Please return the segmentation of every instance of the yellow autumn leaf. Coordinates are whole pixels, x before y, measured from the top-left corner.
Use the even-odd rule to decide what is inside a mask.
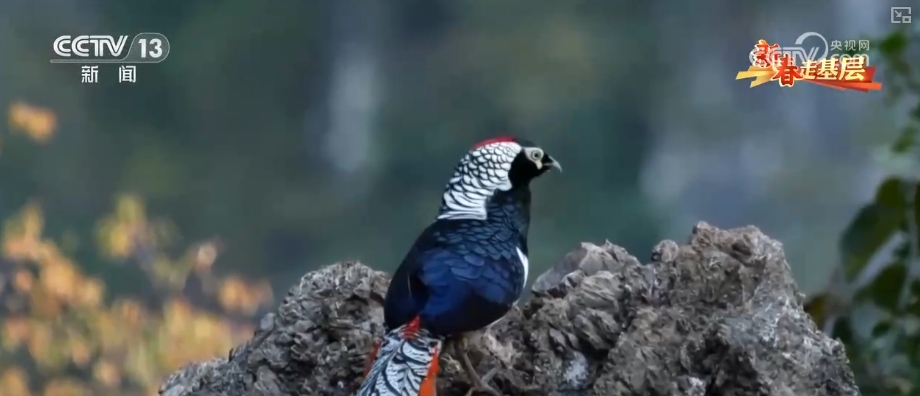
[[[115,211],[100,221],[97,231],[97,237],[101,248],[109,257],[120,259],[127,258],[135,248],[135,244],[144,238],[147,222],[144,205],[138,197],[131,195],[123,195],[117,198]]]
[[[11,349],[17,347],[27,340],[31,331],[31,326],[28,319],[20,317],[8,318],[4,319],[3,324],[2,338],[4,348]]]
[[[121,382],[121,370],[114,364],[105,360],[101,360],[94,365],[93,372],[93,378],[98,382],[108,387],[115,387]]]
[[[62,312],[64,300],[56,297],[44,289],[36,289],[30,296],[31,298],[30,303],[32,310],[32,316],[40,318],[54,318],[59,316]]]
[[[75,289],[80,277],[75,267],[61,262],[51,263],[43,268],[40,275],[40,281],[44,289],[48,291],[57,297],[66,301],[71,301],[76,294]]]
[[[163,315],[165,330],[167,334],[187,334],[188,329],[187,327],[193,316],[192,310],[190,306],[185,300],[178,298],[174,298],[166,304],[163,311]]]
[[[27,348],[32,358],[41,365],[47,364],[53,335],[51,329],[47,326],[41,325],[32,326],[27,342]]]
[[[90,308],[98,307],[102,302],[104,294],[104,286],[103,282],[97,279],[84,279],[77,288],[75,303],[80,306]]]
[[[53,135],[57,126],[57,119],[55,114],[50,110],[44,108],[38,107],[22,102],[16,102],[11,105],[8,114],[10,125],[13,129],[24,133],[36,141],[42,143],[47,142]]]
[[[131,327],[137,326],[141,321],[144,315],[145,314],[141,305],[134,301],[128,300],[119,300],[115,305],[113,310],[118,316],[120,321],[125,325]]]
[[[246,314],[253,314],[261,305],[270,301],[272,297],[272,291],[270,285],[266,282],[262,282],[256,285],[251,285],[246,281],[238,277],[229,277],[222,282],[218,294],[218,298],[223,308],[229,311],[234,311]]]
[[[199,308],[184,298],[185,281],[194,270],[208,277],[209,283],[196,286],[237,312],[250,312],[271,299],[271,288],[267,282],[252,282],[242,277],[233,277],[218,283],[209,272],[221,250],[217,239],[202,242],[187,249],[182,257],[174,258],[160,246],[176,231],[171,223],[159,220],[150,221],[145,213],[142,201],[135,196],[121,196],[114,211],[99,223],[99,249],[112,257],[129,257],[141,246],[154,261],[153,268],[144,268],[157,288],[167,284],[179,286],[158,289],[162,299],[139,300],[135,297],[123,297],[107,302],[105,281],[85,275],[79,263],[72,260],[59,242],[43,237],[43,213],[37,204],[27,205],[5,224],[2,242],[3,253],[9,262],[27,264],[4,272],[7,292],[0,303],[20,316],[9,316],[0,321],[0,338],[6,351],[24,347],[31,358],[26,367],[36,371],[35,388],[44,390],[41,394],[55,396],[83,395],[92,390],[92,396],[143,396],[146,389],[156,389],[163,378],[181,365],[223,354],[254,331],[233,319]],[[0,384],[0,395],[27,395],[28,389],[24,390],[8,385],[17,381],[8,379]],[[68,365],[87,368],[90,376],[78,380],[68,379],[65,373]]]
[[[79,342],[72,342],[70,352],[72,362],[78,367],[83,367],[87,365],[90,361],[92,357],[92,350],[89,346],[84,340]]]
[[[246,289],[246,285],[241,279],[234,277],[230,277],[222,281],[218,294],[218,300],[223,308],[230,311],[235,311],[239,308],[241,300],[245,298]]]
[[[17,270],[13,278],[13,285],[16,290],[20,292],[27,293],[31,290],[34,282],[34,277],[29,271],[25,270]]]
[[[29,203],[18,214],[6,221],[3,233],[3,255],[12,261],[36,260],[41,242],[41,237],[43,230],[44,221],[41,208],[36,203]]]
[[[124,328],[119,319],[109,314],[104,313],[97,316],[95,321],[92,324],[92,333],[97,336],[96,340],[100,346],[102,353],[107,353],[116,351],[120,348],[125,336]]]
[[[43,394],[43,396],[90,396],[92,391],[83,384],[75,379],[65,378],[57,378],[51,380],[45,387]]]
[[[9,368],[0,375],[0,394],[7,395],[12,395],[27,396],[31,394],[28,384],[28,379],[24,371],[18,368]]]

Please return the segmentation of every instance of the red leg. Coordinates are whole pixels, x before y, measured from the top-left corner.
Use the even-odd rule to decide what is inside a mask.
[[[439,365],[440,349],[434,348],[432,355],[432,360],[430,364],[428,372],[425,379],[422,383],[420,389],[419,396],[436,396],[437,392],[436,381],[439,370]]]

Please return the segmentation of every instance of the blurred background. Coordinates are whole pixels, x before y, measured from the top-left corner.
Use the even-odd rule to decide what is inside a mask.
[[[510,132],[536,141],[564,165],[566,172],[536,182],[531,243],[532,279],[580,242],[611,240],[644,260],[658,239],[685,240],[695,222],[704,220],[724,228],[753,224],[784,242],[789,262],[818,325],[845,341],[864,394],[912,394],[920,376],[920,310],[909,283],[918,273],[917,151],[914,134],[920,115],[916,27],[890,22],[891,1],[841,0],[826,2],[654,1],[338,1],[168,0],[156,1],[8,0],[0,2],[0,104],[7,119],[0,127],[0,218],[4,219],[0,271],[0,396],[153,395],[166,375],[187,362],[225,355],[303,272],[340,260],[358,259],[382,270],[392,270],[439,206],[441,190],[458,158],[476,141]],[[832,40],[870,40],[870,57],[885,85],[881,93],[842,92],[810,85],[781,90],[775,83],[753,89],[733,76],[749,66],[748,55],[757,38],[788,45],[810,30]],[[169,37],[172,52],[164,63],[138,65],[136,84],[118,84],[116,65],[100,66],[98,84],[81,84],[79,64],[51,64],[53,39],[63,34],[133,34],[156,31]]]

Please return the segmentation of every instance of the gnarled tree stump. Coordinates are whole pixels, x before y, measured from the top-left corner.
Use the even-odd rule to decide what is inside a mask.
[[[508,395],[681,395],[692,396],[717,395],[859,395],[842,344],[820,332],[802,307],[803,296],[798,293],[780,243],[749,227],[725,231],[700,222],[686,246],[664,240],[654,248],[650,264],[642,265],[622,248],[606,243],[603,247],[585,243],[536,280],[533,287],[534,296],[471,343],[471,358],[483,374],[499,363],[503,368],[494,378],[495,387]],[[160,390],[164,396],[209,395],[350,395],[358,384],[372,341],[383,332],[382,300],[388,283],[387,275],[356,262],[343,262],[308,273],[289,292],[276,311],[265,316],[252,339],[230,351],[229,357],[188,365],[170,377]],[[462,396],[469,387],[456,361],[445,355],[439,380],[439,396]]]

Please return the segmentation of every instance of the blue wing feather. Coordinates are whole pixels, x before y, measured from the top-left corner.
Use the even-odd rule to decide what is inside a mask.
[[[475,330],[484,327],[503,316],[521,295],[523,283],[523,268],[516,253],[517,244],[503,232],[492,232],[488,229],[479,229],[461,221],[453,221],[448,224],[437,222],[424,231],[397,270],[387,295],[385,315],[388,328],[395,328],[418,316],[422,319],[422,324],[434,332],[447,335]]]

